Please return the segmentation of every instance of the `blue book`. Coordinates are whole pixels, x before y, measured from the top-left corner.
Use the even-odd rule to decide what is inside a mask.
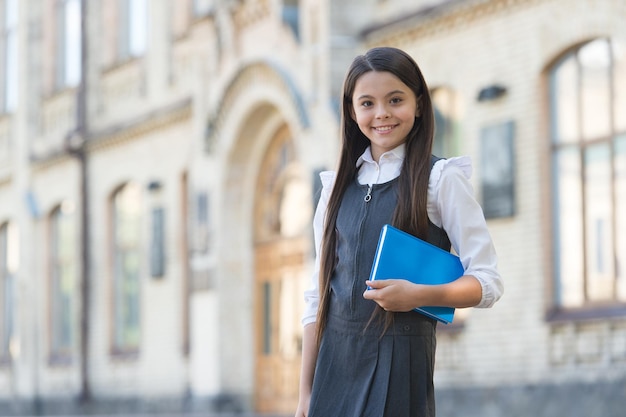
[[[386,224],[382,228],[369,280],[394,279],[405,279],[414,283],[434,285],[449,283],[464,275],[464,270],[459,257],[412,235]],[[427,316],[447,324],[453,321],[455,309],[450,307],[426,306],[414,309]]]

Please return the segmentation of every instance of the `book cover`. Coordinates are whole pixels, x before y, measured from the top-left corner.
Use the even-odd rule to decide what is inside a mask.
[[[405,279],[414,283],[432,285],[449,283],[464,275],[464,269],[458,256],[451,253],[387,224],[382,228],[370,275],[370,280],[393,279]],[[453,322],[455,308],[450,307],[430,306],[424,306],[414,309],[419,312],[446,324]]]

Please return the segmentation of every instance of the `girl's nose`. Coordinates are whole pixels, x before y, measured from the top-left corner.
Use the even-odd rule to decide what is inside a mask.
[[[376,118],[381,119],[382,119],[390,117],[390,113],[385,105],[380,105],[377,109]]]

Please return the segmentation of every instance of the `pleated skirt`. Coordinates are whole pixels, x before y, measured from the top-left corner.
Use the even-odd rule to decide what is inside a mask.
[[[351,321],[330,315],[322,340],[315,371],[309,417],[435,417],[435,407],[433,379],[436,344],[436,322],[416,312],[396,314],[393,326],[383,335],[381,326],[370,326],[365,331],[366,323],[359,321]]]

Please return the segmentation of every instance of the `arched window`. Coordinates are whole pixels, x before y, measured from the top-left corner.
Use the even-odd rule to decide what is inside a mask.
[[[137,184],[129,183],[124,186],[115,193],[112,200],[113,226],[113,323],[113,346],[114,352],[124,352],[135,351],[139,348],[140,336],[140,266],[141,254],[140,250],[141,222],[141,189]]]
[[[275,138],[267,149],[256,188],[257,192],[256,199],[257,203],[256,216],[256,226],[255,239],[261,241],[281,236],[285,237],[300,234],[303,221],[300,215],[306,216],[306,212],[300,207],[294,211],[286,210],[300,189],[301,182],[298,178],[293,176],[289,168],[294,160],[294,150],[291,136],[287,128],[283,127],[277,133]]]
[[[50,259],[50,310],[49,314],[51,329],[50,349],[53,358],[70,357],[75,338],[75,324],[78,262],[77,255],[77,234],[74,204],[67,201],[53,210],[50,216],[50,233],[49,237]]]
[[[553,228],[554,236],[555,307],[559,309],[598,305],[613,305],[626,302],[626,51],[610,39],[598,39],[580,46],[562,57],[549,71],[550,115],[551,139]]]

